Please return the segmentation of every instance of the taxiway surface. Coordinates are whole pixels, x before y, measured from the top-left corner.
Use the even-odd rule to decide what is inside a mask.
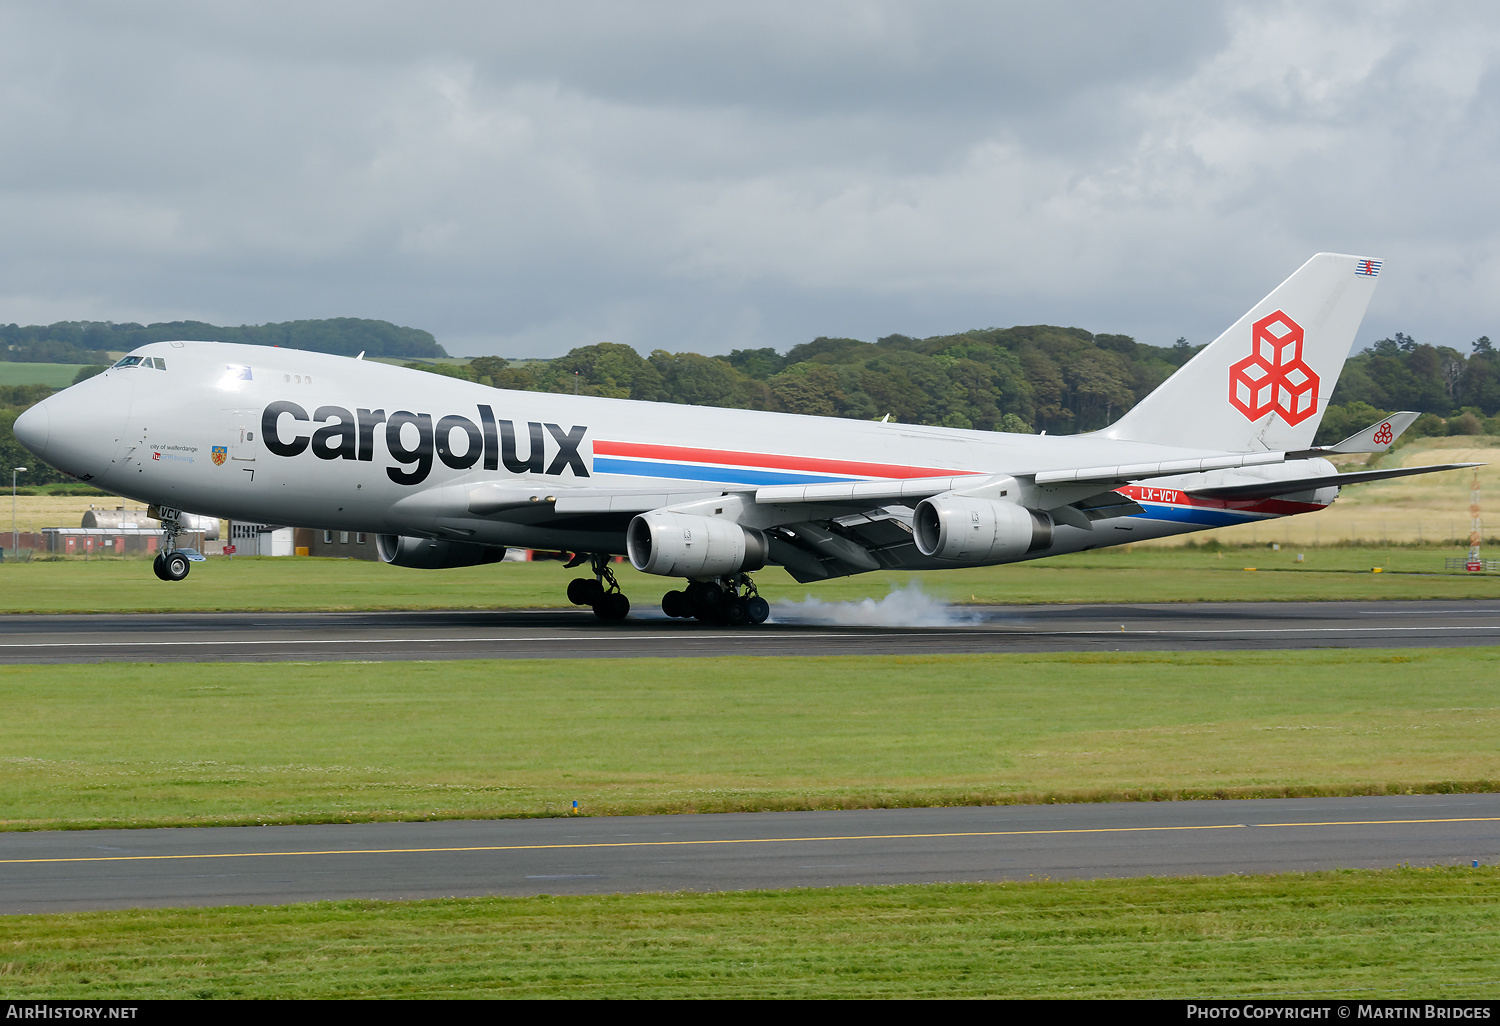
[[[451,896],[689,891],[973,881],[1274,873],[1284,871],[1494,862],[1500,854],[1500,795],[1483,794],[922,809],[267,827],[0,833],[0,914],[159,906],[205,906],[349,899],[399,900]]]
[[[949,607],[942,626],[914,627],[859,624],[859,608],[847,603],[843,625],[776,610],[772,622],[752,628],[719,628],[645,611],[619,623],[602,623],[587,610],[431,611],[363,613],[189,613],[0,616],[0,663],[287,661],[830,655],[1078,651],[1229,650],[1500,645],[1500,600],[1479,601],[1141,604]]]

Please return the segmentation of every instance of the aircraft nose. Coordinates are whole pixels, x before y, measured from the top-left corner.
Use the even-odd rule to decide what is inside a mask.
[[[17,440],[30,451],[40,458],[45,457],[50,431],[50,419],[46,406],[47,401],[43,400],[25,411],[13,423],[13,432]]]
[[[106,472],[130,410],[131,393],[129,383],[106,379],[104,374],[47,397],[21,414],[14,423],[13,431],[18,441],[38,457],[73,476],[88,479]]]

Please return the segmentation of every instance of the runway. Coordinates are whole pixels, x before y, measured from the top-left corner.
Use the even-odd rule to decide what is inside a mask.
[[[1500,794],[927,809],[199,829],[0,833],[0,913],[9,914],[157,906],[207,906],[354,899],[397,900],[455,896],[692,891],[978,881],[1237,874],[1411,865],[1493,864],[1500,852]]]
[[[0,833],[0,914],[150,906],[269,904],[348,898],[394,900],[456,895],[728,890],[866,884],[1254,873],[1351,867],[1491,863],[1500,857],[1500,795],[1072,805],[277,827]],[[776,621],[754,629],[726,629],[651,614],[603,625],[586,611],[327,613],[219,613],[0,617],[0,663],[381,660],[829,655],[1078,651],[1235,650],[1353,647],[1500,645],[1500,601],[963,607],[940,611],[942,626],[832,625],[779,610]]]
[[[207,613],[113,614],[0,617],[0,663],[233,662],[829,655],[875,655],[1089,651],[1199,651],[1436,646],[1457,647],[1500,644],[1500,600],[1451,601],[962,606],[937,610],[923,627],[860,623],[861,608],[849,603],[821,619],[794,608],[774,610],[772,622],[753,628],[719,628],[645,611],[619,623],[601,623],[587,610],[426,611],[365,613]]]

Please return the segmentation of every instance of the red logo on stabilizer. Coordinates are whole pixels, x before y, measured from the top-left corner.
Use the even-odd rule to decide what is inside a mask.
[[[1384,445],[1392,443],[1394,435],[1392,427],[1389,422],[1384,422],[1374,434],[1373,439],[1376,443]]]
[[[1230,366],[1229,400],[1252,422],[1275,410],[1288,425],[1296,425],[1316,412],[1319,377],[1302,359],[1304,333],[1302,327],[1279,310],[1254,323],[1252,354]]]

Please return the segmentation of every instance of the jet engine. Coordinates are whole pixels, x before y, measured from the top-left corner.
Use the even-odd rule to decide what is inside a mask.
[[[633,517],[627,532],[627,550],[632,564],[637,570],[658,575],[686,577],[711,577],[760,569],[766,564],[770,543],[762,531],[745,528],[731,521],[666,510],[656,510]]]
[[[377,535],[376,540],[377,553],[382,562],[407,568],[442,569],[484,565],[502,560],[506,550],[502,547],[486,546],[471,543],[393,535]]]
[[[913,518],[914,543],[923,555],[958,562],[981,564],[998,562],[1048,548],[1052,545],[1053,522],[1047,514],[1029,510],[1013,503],[955,494],[950,492],[925,499],[917,505]]]

